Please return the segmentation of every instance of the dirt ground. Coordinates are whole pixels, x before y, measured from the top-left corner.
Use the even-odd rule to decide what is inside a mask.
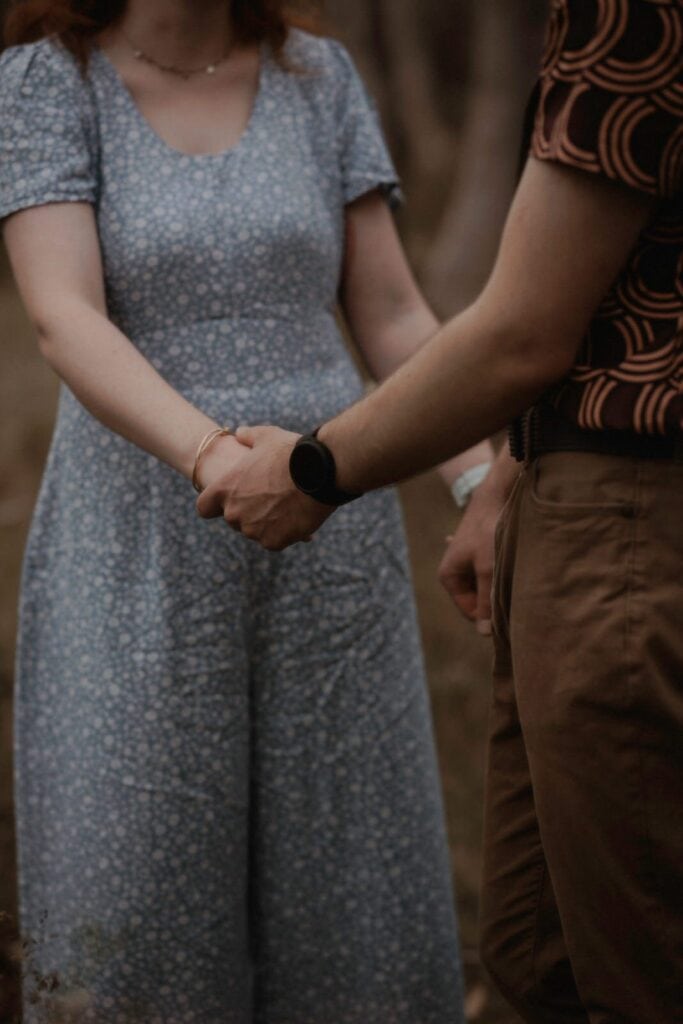
[[[457,516],[447,491],[436,476],[430,474],[405,486],[402,491],[409,535],[440,758],[468,984],[468,1016],[479,1024],[514,1024],[519,1018],[504,1008],[478,965],[475,948],[485,736],[489,690],[490,643],[478,637],[467,623],[461,621],[434,577],[446,534],[452,531]],[[56,380],[42,362],[4,266],[0,258],[0,490],[0,975],[0,1024],[18,1023],[14,998],[15,980],[10,960],[14,941],[15,871],[11,794],[11,697],[16,603],[22,550],[50,436],[56,395]]]

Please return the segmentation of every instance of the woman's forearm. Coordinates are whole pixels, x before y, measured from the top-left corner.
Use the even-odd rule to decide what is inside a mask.
[[[389,377],[421,348],[440,329],[440,323],[424,301],[416,302],[407,309],[393,311],[382,318],[378,316],[376,322],[370,325],[372,329],[361,331],[357,325],[354,334],[372,375],[376,380],[381,382]]]
[[[19,211],[2,221],[2,230],[15,278],[28,315],[36,330],[43,356],[91,414],[106,426],[191,479],[198,443],[217,424],[174,390],[107,316],[105,285],[94,209],[87,203],[53,203]],[[233,438],[221,439],[220,449],[228,462],[232,449],[239,455],[239,446]]]
[[[212,419],[196,408],[172,388],[126,337],[103,314],[77,299],[55,308],[37,325],[40,348],[47,361],[89,412],[108,428],[171,466],[186,477],[191,479],[197,447],[203,436],[216,425]]]

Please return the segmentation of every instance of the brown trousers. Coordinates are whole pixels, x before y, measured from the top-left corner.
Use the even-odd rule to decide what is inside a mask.
[[[683,464],[579,453],[555,453],[541,457],[523,471],[499,524],[494,606],[496,657],[487,790],[481,956],[500,988],[525,1021],[538,1024],[679,1024],[683,1021]]]

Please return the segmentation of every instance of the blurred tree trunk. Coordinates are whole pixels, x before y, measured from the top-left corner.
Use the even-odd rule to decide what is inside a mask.
[[[465,306],[477,295],[489,274],[514,187],[525,103],[537,70],[547,0],[377,0],[327,0],[325,7],[332,28],[339,32],[358,60],[362,72],[381,109],[385,127],[410,203],[403,221],[404,233],[429,298],[441,315],[450,315]]]
[[[469,304],[481,290],[492,267],[505,217],[514,188],[521,141],[523,112],[535,75],[538,50],[540,46],[538,4],[503,0],[479,0],[475,3],[472,41],[473,59],[464,120],[451,193],[424,269],[424,284],[431,300],[442,314],[451,315]]]
[[[376,6],[377,29],[383,36],[383,69],[387,76],[387,104],[398,120],[404,154],[403,175],[408,181],[419,181],[434,174],[447,156],[450,143],[448,126],[439,115],[436,99],[438,92],[437,68],[428,47],[428,37],[424,27],[425,8],[421,10],[413,0],[379,0]]]
[[[325,9],[331,29],[346,42],[359,64],[364,78],[381,111],[384,126],[402,177],[410,189],[439,173],[450,158],[453,145],[452,124],[448,113],[458,104],[466,78],[462,68],[467,62],[468,12],[474,0],[451,0],[445,12],[442,0],[326,0]],[[436,51],[445,41],[449,47],[445,61]],[[454,71],[460,88],[453,88]],[[443,103],[444,91],[449,98]]]

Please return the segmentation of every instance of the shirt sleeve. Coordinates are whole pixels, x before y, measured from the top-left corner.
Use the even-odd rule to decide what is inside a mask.
[[[675,198],[683,189],[683,133],[681,95],[683,87],[683,9],[678,0],[625,0],[601,5],[597,19],[595,0],[555,0],[540,80],[539,99],[530,152],[538,159],[549,160],[603,176],[662,199]]]
[[[338,146],[344,200],[347,204],[372,190],[379,189],[393,207],[403,202],[399,179],[388,151],[376,109],[365,88],[349,54],[340,43],[329,41],[335,63],[338,88]]]
[[[0,218],[22,209],[48,203],[82,201],[94,203],[96,195],[91,122],[93,113],[88,109],[87,86],[73,60],[50,42],[42,42],[8,49],[0,58]]]

